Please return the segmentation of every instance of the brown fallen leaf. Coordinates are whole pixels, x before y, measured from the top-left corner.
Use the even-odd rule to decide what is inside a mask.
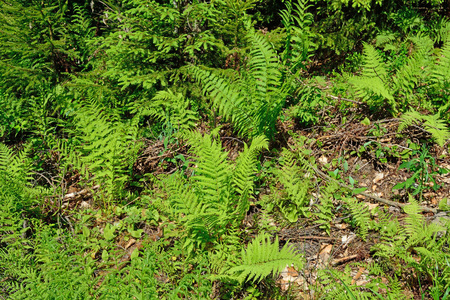
[[[127,249],[136,242],[136,240],[132,238],[131,238],[127,244],[125,245],[125,249]]]
[[[335,224],[335,228],[336,227],[339,229],[343,230],[348,228],[349,226],[349,224],[343,223],[339,224]]]
[[[365,269],[364,267],[360,267],[357,274],[354,276],[351,282],[351,285],[354,285],[356,281],[360,278],[363,273]]]
[[[327,266],[331,256],[331,253],[333,246],[332,244],[323,244],[319,253],[319,260],[321,265],[325,267]]]
[[[374,180],[373,178],[373,183],[375,184],[382,180],[384,177],[385,176],[384,173],[377,173],[375,176]]]

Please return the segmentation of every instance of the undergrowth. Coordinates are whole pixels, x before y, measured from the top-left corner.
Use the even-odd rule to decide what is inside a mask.
[[[1,1],[0,7],[0,298],[9,299],[447,299],[450,294],[448,196],[449,151],[450,23],[445,1],[327,1],[289,0],[280,2],[247,0],[207,1],[50,1]]]

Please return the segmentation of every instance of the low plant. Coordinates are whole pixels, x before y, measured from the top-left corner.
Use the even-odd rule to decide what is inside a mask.
[[[420,290],[421,294],[429,293],[434,299],[438,299],[443,296],[448,297],[448,290],[450,287],[450,269],[448,249],[448,243],[450,223],[445,220],[428,224],[422,214],[418,202],[411,196],[409,196],[409,204],[404,207],[406,215],[404,227],[388,216],[383,217],[379,223],[380,227],[381,238],[380,242],[373,247],[376,256],[387,266],[399,276],[406,276],[411,267],[415,275],[416,281],[412,283],[414,288]],[[429,287],[428,291],[423,290],[421,286],[425,286]]]
[[[423,191],[428,189],[431,185],[432,190],[436,191],[441,187],[437,183],[435,177],[439,174],[443,174],[449,171],[438,166],[433,156],[431,156],[428,149],[424,144],[420,150],[413,151],[413,155],[415,154],[419,156],[403,163],[399,165],[399,170],[404,169],[414,173],[405,181],[397,184],[393,186],[393,190],[402,189],[413,191],[412,195],[419,195],[420,199],[422,198]]]

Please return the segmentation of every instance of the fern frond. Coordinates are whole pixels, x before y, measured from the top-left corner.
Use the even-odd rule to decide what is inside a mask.
[[[387,72],[384,61],[374,47],[369,44],[365,43],[363,44],[364,50],[364,54],[362,76],[368,78],[379,78],[383,84],[387,84]]]
[[[247,135],[249,134],[249,128],[252,121],[252,112],[247,110],[246,109],[249,102],[248,95],[242,94],[238,83],[234,83],[229,79],[219,76],[212,72],[196,66],[191,66],[189,70],[198,82],[202,83],[203,87],[203,93],[209,95],[213,101],[213,107],[218,109],[218,113],[224,116],[226,120],[231,120],[240,134]]]
[[[229,269],[226,273],[237,280],[242,283],[247,282],[259,282],[272,273],[277,273],[284,269],[287,266],[293,265],[299,268],[303,268],[303,261],[302,256],[295,251],[293,247],[286,244],[280,251],[279,246],[278,237],[276,237],[274,243],[271,243],[269,237],[265,235],[259,235],[250,243],[248,245],[246,250],[242,249],[242,261],[240,264]]]
[[[173,127],[185,130],[193,128],[197,120],[195,112],[189,109],[191,103],[180,93],[175,93],[170,90],[157,92],[150,103],[142,105],[145,107],[144,111],[140,111],[143,107],[136,107],[135,111],[142,115],[149,115],[166,123],[170,123]]]
[[[80,138],[75,144],[74,151],[69,151],[63,159],[82,174],[85,180],[93,179],[96,183],[101,184],[103,189],[108,197],[120,196],[123,191],[124,186],[131,174],[131,168],[137,156],[137,153],[141,146],[137,139],[139,117],[137,116],[126,122],[121,121],[117,115],[105,113],[100,106],[94,103],[80,107],[75,117],[76,129],[74,134]]]
[[[202,248],[209,242],[215,239],[219,233],[225,231],[230,217],[227,213],[226,209],[218,204],[211,201],[206,200],[191,186],[178,173],[165,179],[165,189],[169,196],[168,200],[172,208],[171,213],[177,217],[186,230],[186,239],[184,247],[191,253],[195,247]]]
[[[257,156],[262,149],[268,149],[268,139],[264,136],[260,136],[253,139],[250,147],[245,144],[243,152],[239,156],[236,162],[236,166],[233,175],[233,185],[237,193],[243,194],[243,191],[248,189],[248,193],[253,193],[253,177],[256,171]]]
[[[334,208],[333,202],[333,198],[334,198],[333,194],[338,188],[337,183],[331,182],[326,186],[325,190],[321,193],[320,198],[320,204],[316,205],[317,212],[313,213],[318,219],[314,221],[317,224],[319,224],[319,227],[324,230],[330,235],[331,225],[331,221],[333,220],[334,216],[332,209]]]
[[[195,184],[199,193],[206,194],[213,201],[218,201],[218,199],[228,199],[227,195],[229,188],[229,181],[231,177],[231,168],[227,161],[227,152],[223,151],[220,142],[215,140],[209,135],[202,136],[200,132],[194,131],[186,134],[188,138],[188,143],[192,146],[191,151],[196,157],[195,162],[195,166],[193,167],[194,175],[191,179]]]
[[[408,57],[407,62],[398,69],[393,79],[393,86],[392,88],[395,92],[403,95],[410,99],[415,96],[414,90],[420,81],[427,81],[429,77],[429,68],[431,55],[433,48],[433,42],[428,36],[419,36],[421,35],[410,38],[414,44],[414,53]]]
[[[436,57],[433,67],[431,71],[431,80],[437,87],[444,88],[450,86],[450,38],[444,43],[444,44],[439,53]],[[449,36],[450,37],[450,33]]]
[[[0,143],[0,171],[1,173],[9,171],[8,170],[8,168],[11,161],[13,157],[13,153],[12,152],[7,146],[2,143]]]
[[[359,76],[354,76],[349,79],[349,82],[356,87],[357,95],[365,101],[372,105],[383,105],[385,100],[386,100],[395,113],[397,105],[394,99],[393,93],[388,83],[387,70],[384,61],[372,45],[365,43],[364,46],[364,56],[361,75]]]
[[[375,95],[383,99],[387,99],[391,103],[393,104],[394,98],[390,91],[385,84],[380,78],[376,77],[354,77],[350,78],[349,82],[354,85],[357,90],[357,95],[364,100],[368,102]]]
[[[445,144],[450,137],[450,131],[445,121],[440,118],[439,113],[432,115],[424,115],[414,110],[404,113],[401,117],[401,122],[398,128],[398,132],[400,132],[409,126],[416,125],[423,125],[424,129],[430,133],[435,141],[441,146]]]
[[[255,137],[264,134],[269,137],[273,136],[277,119],[284,104],[289,91],[290,85],[282,81],[281,66],[278,62],[277,54],[265,37],[251,30],[247,36],[251,44],[249,56],[248,70],[242,70],[239,74],[235,73],[233,78],[224,76],[208,70],[195,66],[190,66],[187,70],[202,86],[203,93],[212,97],[213,107],[218,109],[219,114],[225,117],[225,119],[231,121],[239,134],[249,137]]]
[[[418,125],[423,119],[423,115],[418,112],[414,110],[411,110],[401,115],[401,123],[399,124],[398,131],[399,132],[403,131],[403,130],[409,126],[416,125]]]
[[[406,232],[412,240],[416,240],[417,233],[422,231],[422,227],[424,224],[424,219],[421,213],[421,209],[419,203],[418,205],[418,201],[414,199],[410,194],[409,196],[409,204],[404,207],[404,210],[407,215],[405,219],[405,224],[406,222],[405,228]]]
[[[281,169],[275,172],[278,180],[282,184],[287,195],[286,199],[283,199],[283,203],[280,203],[280,209],[286,218],[291,222],[297,222],[299,215],[309,216],[309,203],[308,190],[310,185],[310,181],[306,174],[305,170],[304,170],[297,165],[296,158],[293,153],[286,149],[284,149],[282,155],[283,160],[281,164]]]
[[[376,36],[376,46],[379,47],[384,46],[384,50],[393,50],[391,49],[395,47],[390,43],[396,39],[396,35],[394,33],[390,32],[384,32]]]
[[[281,74],[279,70],[278,59],[275,52],[264,36],[254,33],[249,35],[252,45],[250,53],[251,57],[249,64],[252,77],[255,78],[256,90],[258,94],[258,98],[263,99],[275,91],[279,91]]]
[[[367,236],[369,230],[370,218],[370,213],[368,207],[363,203],[359,203],[356,199],[352,198],[346,198],[345,201],[349,207],[352,215],[356,223],[359,228],[359,232],[363,240],[365,240]]]
[[[450,131],[446,124],[444,120],[440,119],[439,113],[435,115],[424,116],[424,122],[425,120],[424,126],[425,130],[426,130],[431,133],[432,137],[435,139],[437,144],[442,147],[450,138]]]

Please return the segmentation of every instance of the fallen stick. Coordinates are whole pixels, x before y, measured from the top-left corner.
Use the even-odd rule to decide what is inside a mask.
[[[63,201],[70,200],[68,199],[73,198],[77,196],[82,195],[88,194],[92,192],[92,190],[98,189],[101,186],[97,185],[90,188],[84,189],[79,191],[67,194],[62,197]]]
[[[354,259],[358,257],[358,255],[354,254],[356,255],[353,255],[345,257],[339,259],[335,259],[332,261],[332,265],[335,266],[344,262],[346,262]]]
[[[359,194],[377,201],[388,205],[397,207],[402,208],[409,204],[406,204],[400,203],[389,200],[373,195],[367,193],[361,192],[362,193],[357,193]],[[317,173],[325,179],[330,180],[337,182],[337,184],[352,191],[354,190],[353,188],[344,184],[329,176],[323,172],[311,165],[309,166]],[[437,213],[437,209],[430,208],[422,206],[420,206],[421,210],[425,212],[431,212],[435,214]]]

